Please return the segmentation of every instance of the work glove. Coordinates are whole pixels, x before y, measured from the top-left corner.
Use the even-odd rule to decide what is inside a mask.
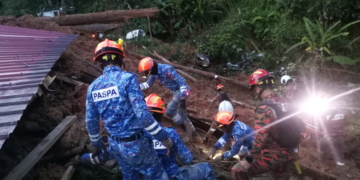
[[[144,90],[149,88],[149,85],[145,82],[143,83],[141,83],[140,86],[140,90]]]
[[[210,158],[212,158],[215,154],[217,150],[217,148],[213,147],[211,147],[208,152],[209,159]]]
[[[181,99],[183,99],[187,98],[190,94],[190,90],[187,90],[189,89],[185,86],[182,86],[180,87]]]
[[[168,138],[164,140],[163,139],[162,143],[167,149],[168,150],[167,155],[171,155],[170,154],[172,150],[173,142],[170,138]]]

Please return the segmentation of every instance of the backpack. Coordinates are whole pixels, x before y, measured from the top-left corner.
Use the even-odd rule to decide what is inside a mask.
[[[300,134],[306,130],[305,124],[301,119],[296,116],[293,116],[281,122],[274,125],[276,130],[278,131],[279,138],[274,138],[276,142],[280,145],[280,147],[288,148],[292,149],[293,148],[297,148],[300,142],[302,135]],[[276,121],[285,117],[289,116],[295,112],[290,111],[286,111],[284,104],[281,103],[263,102],[258,105],[256,109],[260,106],[265,105],[270,106],[275,112]]]

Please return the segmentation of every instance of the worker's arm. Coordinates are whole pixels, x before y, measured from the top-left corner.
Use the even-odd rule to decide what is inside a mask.
[[[261,151],[263,146],[264,145],[260,142],[265,142],[269,135],[269,130],[272,128],[267,128],[263,129],[262,128],[269,124],[275,119],[274,110],[270,107],[266,105],[262,105],[257,108],[255,112],[255,123],[254,130],[256,131],[260,129],[262,129],[261,131],[256,132],[256,137],[252,147],[253,147],[253,150],[257,151]]]
[[[164,73],[166,74],[167,78],[174,79],[178,84],[180,88],[180,91],[182,87],[185,88],[189,88],[187,84],[185,79],[177,73],[174,67],[170,66],[168,66],[168,69],[167,67]]]
[[[175,68],[171,67],[173,66],[168,66],[165,70],[165,72],[164,72],[167,78],[175,80],[179,87],[181,95],[181,98],[184,99],[188,97],[190,92],[190,88],[187,84],[185,79],[176,72]]]
[[[232,145],[231,150],[228,151],[223,154],[223,157],[226,159],[230,158],[234,156],[239,153],[240,149],[243,144],[244,140],[244,136],[245,138],[247,134],[246,133],[246,129],[241,129],[241,130],[240,134],[239,132],[235,135],[234,136],[234,142],[235,140],[233,147]],[[244,128],[247,128],[245,125]]]
[[[165,132],[154,118],[148,109],[144,100],[144,97],[139,87],[139,82],[137,76],[133,74],[128,80],[129,83],[125,87],[128,94],[128,97],[132,105],[132,108],[139,122],[139,124],[142,124],[145,130],[156,139],[160,141],[161,141],[165,140],[168,136],[166,132]]]
[[[229,133],[224,133],[222,137],[218,140],[214,146],[218,149],[222,148],[229,140],[231,136]]]
[[[156,79],[155,75],[150,75],[147,81],[143,83],[140,84],[140,89],[143,90],[147,89],[153,85]]]
[[[104,145],[101,136],[100,131],[100,127],[99,122],[100,116],[92,97],[92,87],[91,85],[88,89],[87,93],[86,106],[86,118],[85,120],[86,124],[86,128],[88,132],[91,142],[94,147],[103,147]]]
[[[217,95],[209,101],[212,103],[216,100],[219,100],[220,96],[220,94],[217,94]]]
[[[183,142],[180,137],[176,132],[174,129],[173,133],[168,134],[173,141],[174,143],[174,150],[179,158],[181,162],[182,163],[187,165],[191,163],[192,163],[193,159],[193,155]]]

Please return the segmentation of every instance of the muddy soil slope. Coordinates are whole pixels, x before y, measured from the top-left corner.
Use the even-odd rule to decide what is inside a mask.
[[[42,101],[38,101],[28,107],[21,121],[29,121],[38,123],[45,132],[36,137],[25,132],[15,131],[0,152],[0,178],[4,176],[32,150],[42,139],[48,133],[66,116],[72,114],[76,114],[78,119],[50,151],[49,154],[63,152],[72,148],[89,143],[88,136],[85,127],[84,116],[87,85],[75,87],[64,85],[57,93],[50,94],[46,106]],[[76,75],[83,71],[87,72],[96,76],[102,73],[83,61],[92,62],[92,54],[97,42],[88,35],[82,35],[74,40],[54,67],[54,70],[67,74]],[[212,79],[204,78],[200,77],[196,83],[187,80],[191,88],[191,94],[187,102],[188,107],[196,111],[195,115],[199,117],[213,118],[217,110],[217,102],[212,105],[207,101],[216,95],[215,85]],[[0,24],[14,26],[63,32],[66,33],[75,33],[68,27],[63,27],[51,22],[38,21],[34,18],[30,16],[24,16],[20,18],[8,17],[0,17]],[[23,179],[59,179],[65,170],[64,162],[59,163],[47,164],[39,164]],[[245,103],[254,104],[252,94],[245,88],[238,87],[232,84],[224,82],[224,86],[230,97],[238,101]],[[301,162],[311,167],[316,168],[327,173],[332,173],[333,167],[320,163],[314,163],[314,159],[309,154],[313,151],[311,147],[301,148]],[[202,161],[206,160],[206,152],[209,147],[208,145],[188,143],[187,144],[194,154],[196,161]],[[253,125],[254,110],[235,105],[235,111],[246,124]],[[172,96],[170,92],[156,81],[155,86],[145,91],[145,95],[155,93],[161,96],[168,102]],[[137,72],[137,64],[139,59],[129,56],[125,59],[127,71]],[[213,164],[214,168],[219,172],[229,175],[230,169],[234,162],[220,164]],[[352,165],[351,176],[355,179],[360,179],[360,175]],[[248,77],[242,73],[232,78],[242,81],[246,81]],[[133,47],[129,46],[131,51],[137,51]],[[167,121],[167,125],[173,125],[171,122]],[[181,134],[181,128],[177,129]],[[215,139],[210,141],[214,143]],[[204,132],[199,131],[203,135]]]

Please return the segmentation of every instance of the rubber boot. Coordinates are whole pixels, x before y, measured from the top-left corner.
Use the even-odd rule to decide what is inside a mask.
[[[181,125],[183,121],[182,118],[178,113],[174,116],[173,117],[169,114],[166,114],[165,112],[164,116],[172,120],[175,124],[180,125]]]

